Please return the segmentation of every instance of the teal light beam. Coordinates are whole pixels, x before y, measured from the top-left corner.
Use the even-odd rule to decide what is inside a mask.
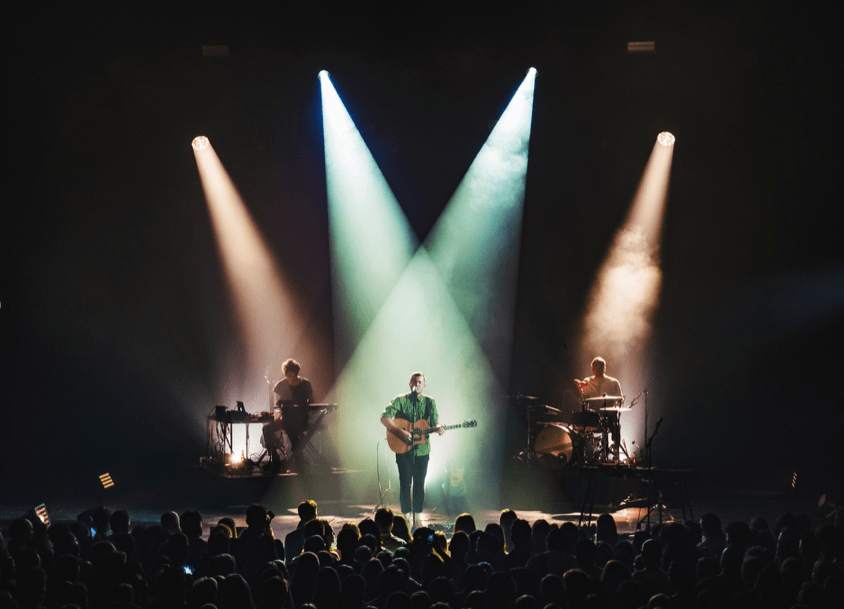
[[[372,469],[375,443],[386,435],[379,419],[382,411],[394,396],[407,392],[410,374],[418,370],[426,374],[428,385],[426,392],[437,400],[441,424],[454,424],[477,418],[479,425],[474,429],[448,431],[444,437],[432,437],[434,448],[429,466],[428,486],[434,488],[449,466],[456,464],[471,470],[486,469],[485,460],[494,458],[500,447],[500,433],[490,433],[498,427],[486,414],[500,393],[493,372],[425,249],[419,248],[343,370],[336,386],[336,399],[342,406],[339,410],[340,428],[351,432],[340,436],[340,448],[347,468]],[[476,493],[490,493],[497,499],[498,488],[486,479],[482,488],[475,489]]]
[[[319,76],[322,96],[327,192],[331,241],[332,271],[336,342],[335,352],[338,369],[346,362],[400,277],[418,246],[418,240],[350,116],[339,97],[327,73],[323,70]]]
[[[424,245],[449,291],[502,383],[506,386],[509,373],[518,264],[536,72],[531,68],[464,177]]]
[[[431,462],[429,484],[433,484],[459,451],[458,463],[470,469],[486,469],[495,459],[502,438],[500,408],[503,391],[497,377],[505,369],[493,370],[476,337],[487,334],[503,337],[487,343],[509,352],[512,313],[535,73],[531,70],[480,152],[425,246],[408,259],[416,239],[326,75],[321,75],[334,278],[336,308],[344,328],[345,349],[354,348],[338,380],[333,396],[340,404],[340,429],[354,429],[354,434],[341,434],[341,452],[348,467],[371,467],[373,451],[367,440],[385,436],[378,417],[390,398],[406,391],[410,373],[421,369],[428,377],[428,391],[440,404],[440,422],[451,424],[478,418],[480,425],[477,430],[456,431],[432,440],[438,444]],[[377,287],[377,297],[364,293],[372,283]],[[457,433],[475,434],[475,438],[452,438]],[[497,489],[487,483],[483,490],[495,495]],[[366,222],[357,216],[365,209]]]

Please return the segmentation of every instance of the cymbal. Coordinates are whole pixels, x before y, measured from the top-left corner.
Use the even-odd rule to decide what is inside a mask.
[[[581,401],[589,403],[601,402],[610,401],[620,401],[624,399],[623,396],[600,396],[602,397],[585,398]]]
[[[537,405],[539,406],[535,406],[535,408],[542,408],[549,411],[556,413],[562,414],[562,411],[548,405]]]
[[[527,401],[538,402],[539,398],[532,396],[525,395],[521,394],[514,395],[509,395],[505,397],[510,400],[523,401]]]
[[[628,407],[624,407],[618,406],[620,407],[604,407],[600,408],[600,411],[605,412],[624,412],[632,410],[632,408]]]

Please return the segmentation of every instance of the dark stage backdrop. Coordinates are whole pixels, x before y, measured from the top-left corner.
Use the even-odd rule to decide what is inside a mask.
[[[195,135],[208,135],[310,316],[308,328],[332,340],[331,285],[318,71],[326,68],[419,238],[425,238],[529,66],[538,70],[527,183],[510,388],[561,406],[572,378],[589,372],[572,350],[589,287],[625,214],[657,134],[667,129],[677,136],[662,252],[663,292],[655,323],[649,376],[627,392],[649,387],[653,417],[665,417],[653,452],[662,464],[694,468],[735,487],[788,485],[794,470],[819,481],[841,470],[842,393],[839,380],[844,276],[833,182],[837,130],[825,84],[834,74],[822,23],[757,2],[729,3],[722,8],[612,2],[596,8],[575,4],[496,14],[453,5],[400,20],[395,8],[359,12],[234,6],[158,10],[138,2],[125,11],[80,14],[74,6],[22,17],[8,34],[5,197],[2,226],[2,477],[11,491],[43,498],[110,469],[156,473],[167,463],[196,461],[204,449],[203,416],[218,402],[217,387],[242,348],[190,145]],[[327,368],[309,374],[325,396],[341,371]],[[630,56],[624,51],[629,40],[656,40],[656,54]],[[229,58],[202,58],[203,44],[229,44]]]

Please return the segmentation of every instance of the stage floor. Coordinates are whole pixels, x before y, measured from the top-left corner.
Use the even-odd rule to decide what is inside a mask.
[[[16,498],[5,493],[0,503],[0,527],[7,532],[9,523],[40,503],[45,503],[53,521],[72,520],[84,510],[100,505],[128,511],[133,525],[158,523],[163,512],[196,509],[203,515],[206,534],[222,517],[233,517],[238,526],[245,526],[245,509],[255,502],[266,504],[276,515],[272,525],[276,537],[283,538],[298,522],[296,507],[304,498],[317,500],[320,516],[334,523],[335,529],[347,521],[357,522],[373,515],[381,497],[389,508],[399,511],[395,483],[387,479],[379,490],[372,472],[347,470],[267,476],[222,477],[195,464],[183,464],[150,476],[115,474],[116,487],[104,490],[95,486],[71,485],[46,489],[43,495],[29,490]],[[621,534],[633,534],[647,513],[647,486],[639,479],[605,475],[596,476],[593,490],[587,472],[552,472],[523,467],[502,474],[497,499],[470,493],[459,502],[444,496],[440,489],[429,489],[423,521],[449,532],[456,516],[466,510],[472,513],[479,528],[497,520],[501,509],[511,508],[530,523],[542,517],[550,522],[590,523],[590,496],[592,520],[602,513],[612,513]],[[651,512],[650,523],[698,518],[707,511],[719,514],[723,523],[763,516],[772,526],[780,514],[787,512],[806,514],[814,520],[822,515],[818,507],[819,493],[813,489],[795,489],[778,481],[770,485],[744,484],[725,486],[722,481],[690,472],[682,481],[653,491],[652,505],[662,505],[664,510]]]

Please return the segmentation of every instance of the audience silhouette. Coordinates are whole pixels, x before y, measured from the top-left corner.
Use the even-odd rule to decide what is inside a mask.
[[[0,609],[624,609],[658,607],[678,609],[741,608],[844,608],[844,533],[831,522],[813,525],[808,517],[783,514],[771,528],[763,518],[731,522],[724,528],[718,515],[705,513],[699,522],[670,522],[628,537],[619,534],[611,514],[600,515],[595,528],[520,519],[513,510],[503,510],[499,521],[477,531],[473,516],[463,513],[455,523],[451,540],[442,532],[421,526],[411,534],[403,517],[384,509],[358,523],[342,523],[335,540],[332,524],[318,518],[316,502],[306,501],[299,505],[300,523],[284,544],[273,537],[270,512],[261,504],[246,509],[247,528],[239,534],[232,519],[224,519],[203,538],[202,516],[197,511],[163,513],[159,524],[131,526],[129,512],[102,508],[85,515],[84,522],[57,522],[48,527],[31,513],[11,522],[5,539],[0,535]]]

